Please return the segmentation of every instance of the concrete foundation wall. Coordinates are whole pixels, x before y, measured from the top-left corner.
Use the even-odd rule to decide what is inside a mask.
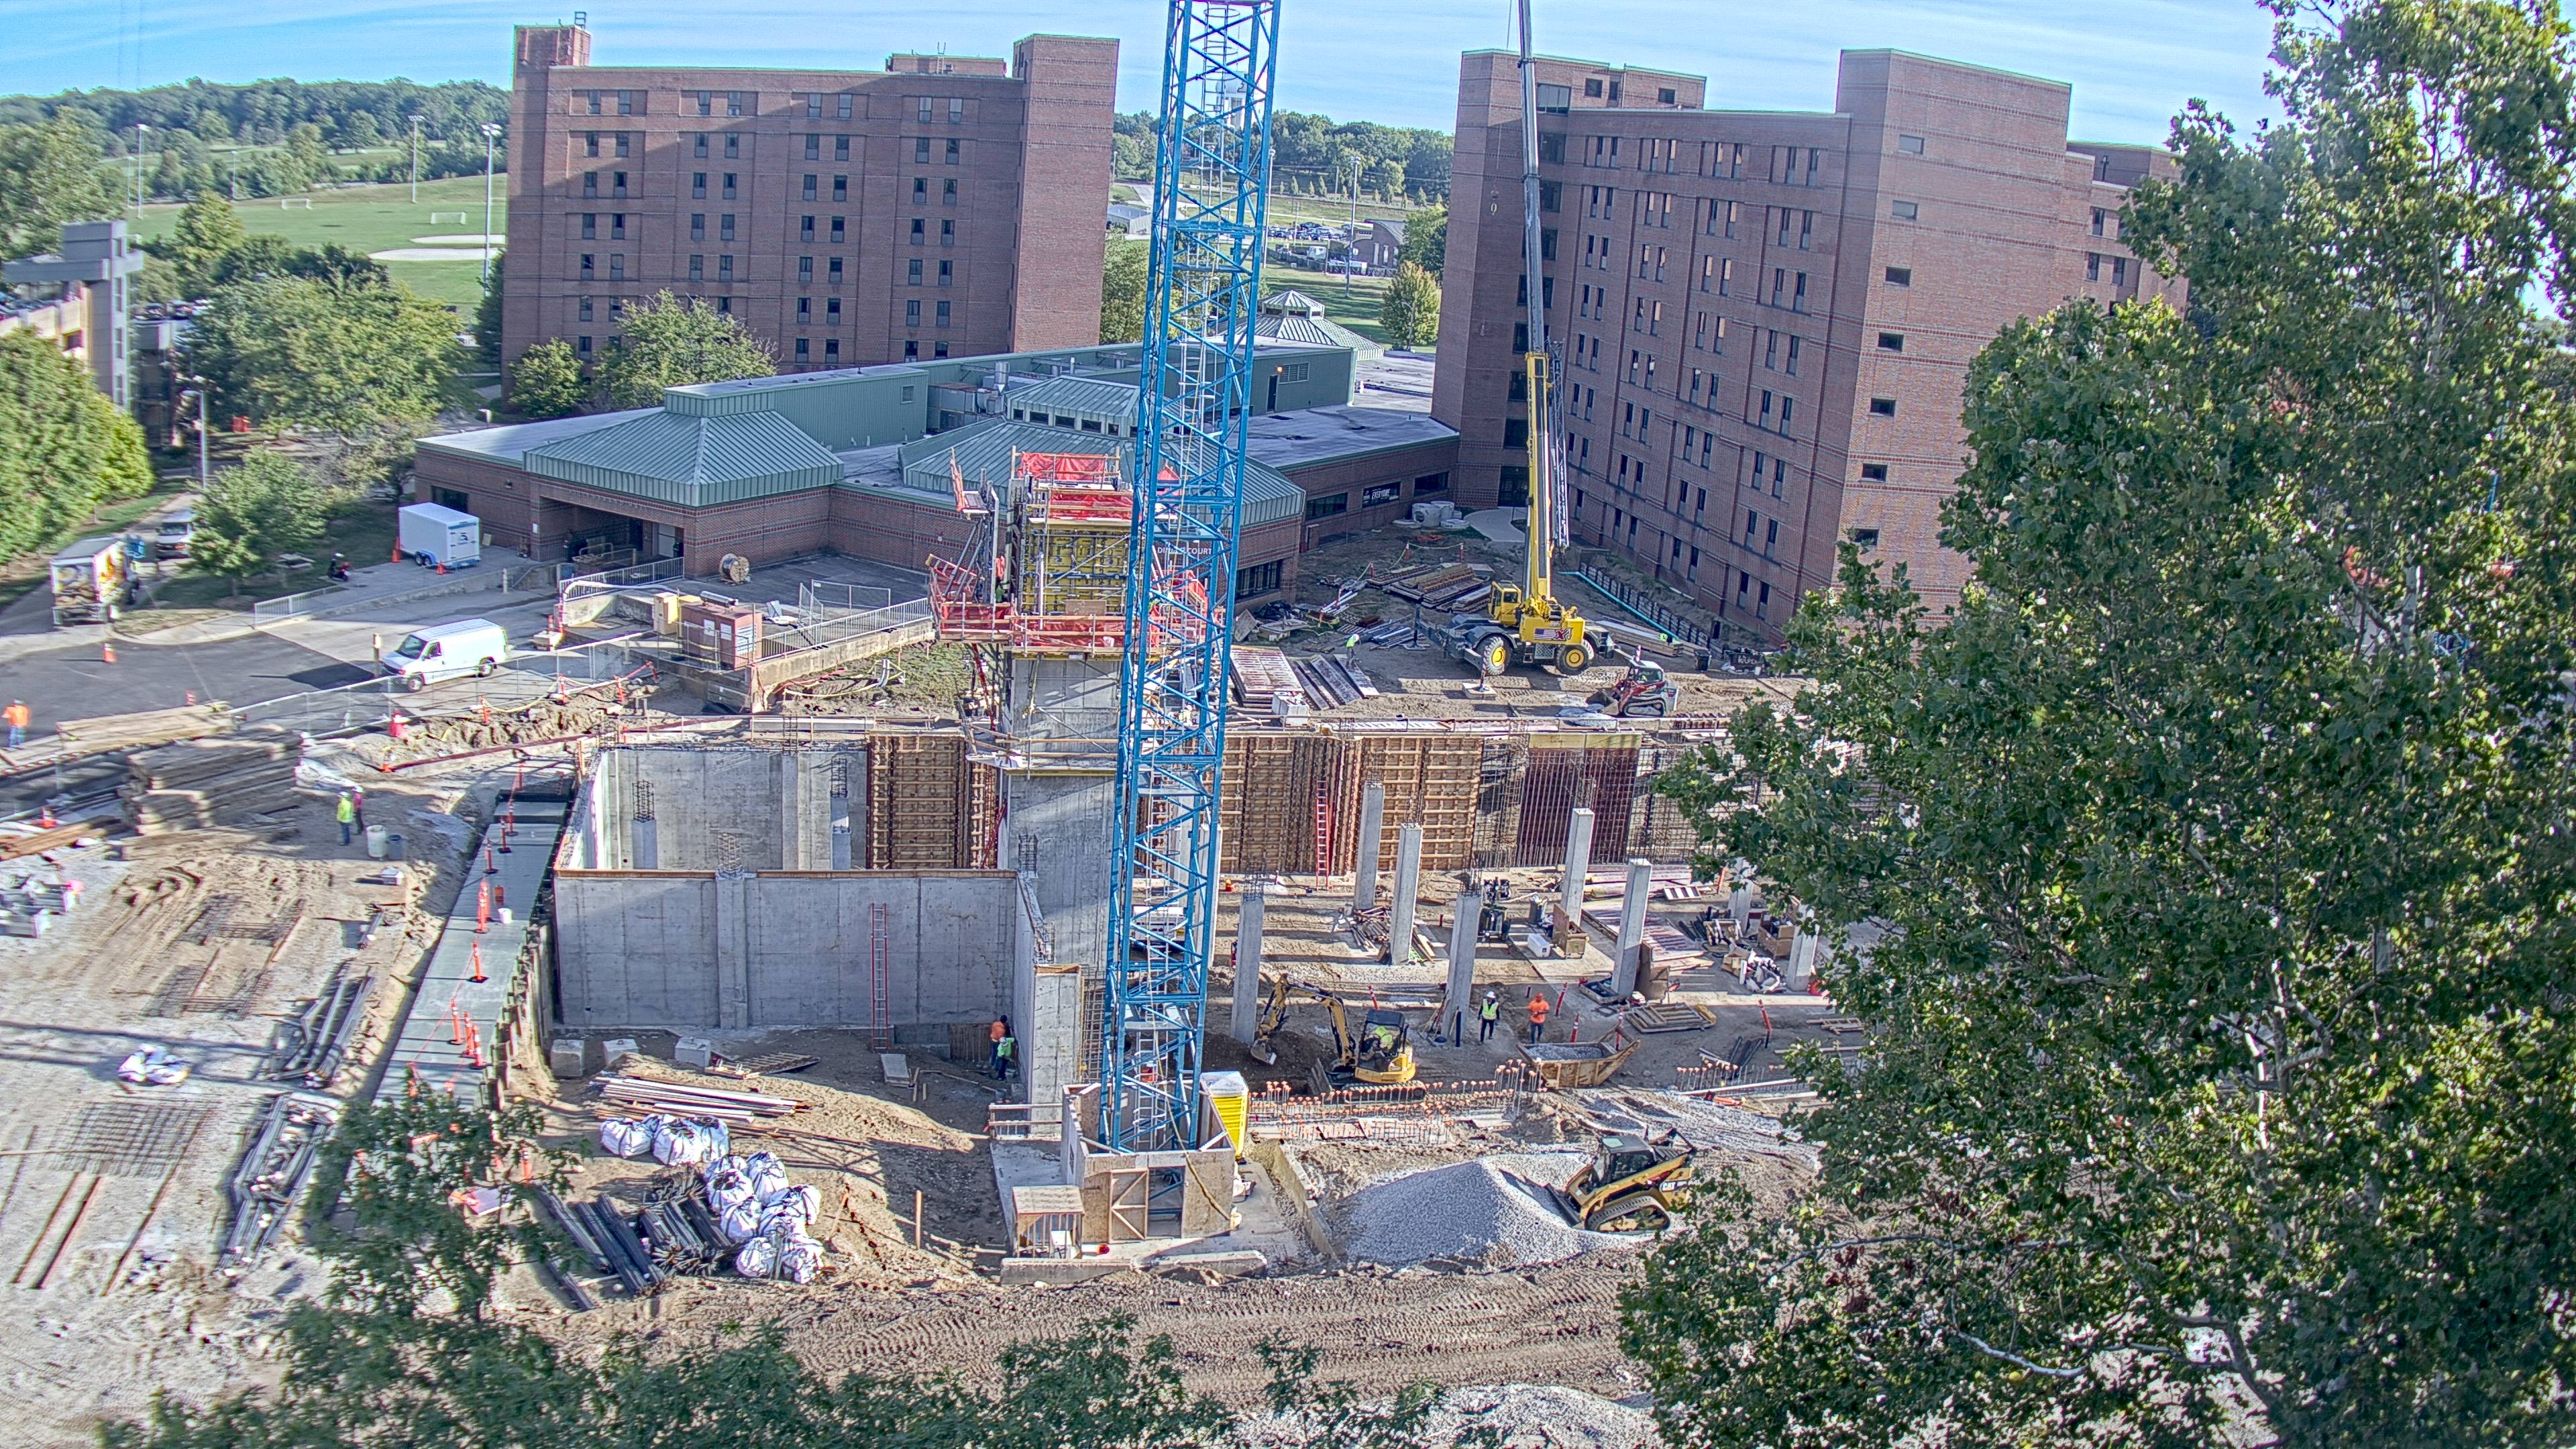
[[[1005,813],[999,863],[1029,875],[1049,932],[1054,962],[1079,963],[1095,973],[1105,965],[1114,839],[1115,774],[1008,774],[1004,775]]]
[[[587,783],[568,864],[599,870],[754,871],[848,869],[853,859],[864,860],[864,807],[867,758],[863,746],[843,749],[784,751],[750,748],[628,748],[602,752]],[[833,785],[836,770],[845,783],[838,792]]]
[[[774,872],[730,874],[559,869],[556,880],[560,1016],[567,1028],[652,1027],[736,1030],[778,1026],[906,1027],[985,1022],[1011,1007],[1031,958],[1017,878],[1006,872]],[[872,999],[870,905],[887,907],[887,1021],[879,1022]]]

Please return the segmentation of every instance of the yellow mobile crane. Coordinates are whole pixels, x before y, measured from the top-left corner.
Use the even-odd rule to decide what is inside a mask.
[[[1522,181],[1528,354],[1525,359],[1528,409],[1529,503],[1524,581],[1518,586],[1496,583],[1484,614],[1455,616],[1448,630],[1451,652],[1487,676],[1500,675],[1514,663],[1548,666],[1568,676],[1586,669],[1596,652],[1587,620],[1553,592],[1552,553],[1560,527],[1552,367],[1547,332],[1541,225],[1537,94],[1531,37],[1530,0],[1518,0],[1520,85],[1524,120]]]

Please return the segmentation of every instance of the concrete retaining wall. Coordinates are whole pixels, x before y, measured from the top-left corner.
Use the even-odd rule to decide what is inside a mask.
[[[1021,975],[1033,970],[1029,930],[1015,875],[1007,872],[707,872],[564,869],[556,877],[560,1020],[572,1030],[643,1027],[737,1030],[777,1026],[914,1027],[986,1022],[1015,1004]],[[871,904],[887,906],[888,1021],[879,1023],[870,995]]]

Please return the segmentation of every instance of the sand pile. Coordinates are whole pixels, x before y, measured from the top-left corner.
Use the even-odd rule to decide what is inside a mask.
[[[1333,1208],[1343,1246],[1352,1259],[1396,1266],[1438,1260],[1497,1266],[1551,1262],[1597,1248],[1633,1245],[1644,1240],[1637,1235],[1588,1232],[1568,1225],[1552,1202],[1550,1187],[1570,1177],[1587,1161],[1582,1154],[1499,1154],[1393,1177],[1365,1187]]]

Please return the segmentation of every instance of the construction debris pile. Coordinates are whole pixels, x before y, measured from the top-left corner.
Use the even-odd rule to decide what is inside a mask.
[[[79,901],[80,883],[55,872],[49,874],[15,873],[0,876],[0,936],[41,937],[54,921],[69,914]]]
[[[220,734],[230,729],[235,721],[218,705],[191,705],[183,707],[60,721],[56,728],[62,759],[132,749]]]
[[[670,1277],[717,1275],[728,1268],[741,1277],[808,1282],[820,1268],[823,1249],[809,1231],[822,1206],[820,1191],[810,1185],[790,1185],[780,1159],[768,1152],[729,1154],[730,1134],[721,1122],[654,1117],[635,1121],[614,1120],[601,1124],[602,1145],[617,1156],[636,1156],[648,1144],[657,1160],[682,1169],[655,1182],[632,1219],[606,1195],[576,1210],[553,1205],[567,1231],[601,1271],[618,1277],[632,1293],[643,1293]]]
[[[129,756],[128,782],[118,790],[127,823],[138,835],[160,835],[233,823],[289,807],[300,755],[300,740],[289,731],[261,728],[226,737],[203,739],[136,751]]]
[[[1404,572],[1378,585],[1382,591],[1393,597],[1441,614],[1481,610],[1491,596],[1492,586],[1485,576],[1464,563],[1451,563]]]
[[[712,1123],[742,1123],[754,1118],[783,1116],[806,1109],[806,1104],[795,1099],[742,1090],[721,1089],[636,1076],[610,1074],[596,1079],[601,1095],[622,1109],[669,1116],[705,1119]],[[656,1158],[670,1165],[671,1158],[661,1156],[657,1147]],[[607,1124],[603,1124],[603,1146],[607,1144]],[[724,1149],[720,1144],[713,1155],[721,1155]]]
[[[267,1099],[253,1125],[248,1145],[226,1186],[232,1214],[219,1257],[222,1266],[237,1268],[258,1257],[273,1243],[309,1178],[316,1154],[333,1126],[334,1115],[322,1105],[282,1092]]]
[[[402,740],[388,751],[388,760],[417,760],[443,755],[557,741],[597,732],[628,711],[628,686],[621,682],[574,693],[565,698],[546,698],[513,707],[486,706],[468,714],[445,716],[405,728]]]
[[[1233,681],[1236,698],[1250,713],[1286,720],[1300,719],[1315,709],[1330,709],[1378,696],[1380,692],[1365,670],[1345,655],[1290,656],[1279,650],[1247,645],[1237,647],[1232,654]]]

